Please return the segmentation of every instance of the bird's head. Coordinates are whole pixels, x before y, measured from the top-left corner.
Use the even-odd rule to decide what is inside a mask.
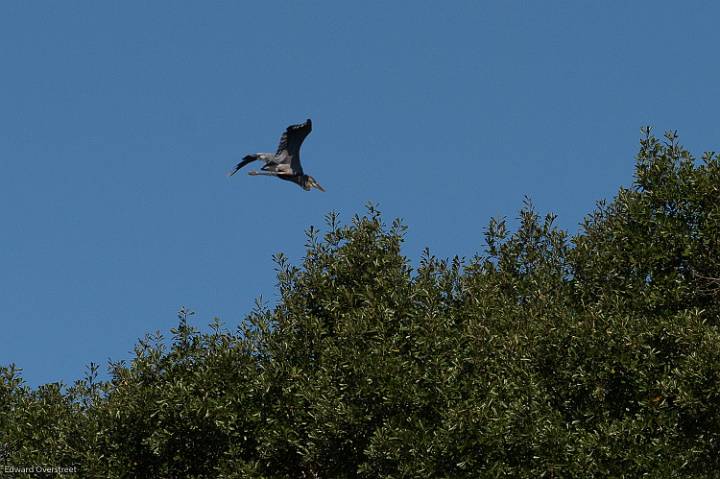
[[[321,191],[325,192],[324,188],[311,176],[307,175],[307,176],[304,182],[303,188],[307,191],[311,190],[312,188],[316,188]]]

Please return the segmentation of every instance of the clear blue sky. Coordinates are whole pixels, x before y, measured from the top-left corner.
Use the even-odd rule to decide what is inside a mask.
[[[303,256],[304,231],[309,225],[323,226],[323,215],[335,209],[346,222],[370,200],[379,204],[388,222],[399,216],[410,226],[404,252],[415,262],[426,245],[438,256],[471,255],[483,249],[482,234],[490,216],[516,217],[524,195],[530,196],[540,212],[557,212],[561,226],[572,231],[600,198],[610,198],[620,185],[630,185],[641,126],[679,130],[682,142],[699,156],[705,150],[720,150],[718,31],[719,8],[715,2],[566,2],[292,1],[257,2],[3,2],[0,13],[0,323],[2,330],[0,364],[17,363],[29,385],[80,378],[87,363],[130,358],[134,343],[147,332],[169,332],[181,304],[198,312],[192,321],[203,328],[215,315],[234,329],[261,294],[272,303],[277,299],[271,254],[283,251],[296,263]],[[315,128],[303,147],[303,165],[328,191],[308,191],[270,178],[224,175],[246,152],[273,151],[284,127],[311,117]]]

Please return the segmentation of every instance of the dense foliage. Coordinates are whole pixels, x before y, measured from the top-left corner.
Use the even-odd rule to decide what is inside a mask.
[[[574,238],[554,226],[552,215],[540,218],[526,202],[517,231],[509,232],[504,221],[491,221],[486,232],[486,252],[469,260],[440,260],[426,253],[414,271],[400,251],[405,229],[399,221],[385,227],[376,208],[342,226],[331,213],[324,235],[311,228],[304,262],[298,267],[277,255],[280,303],[272,309],[260,305],[235,332],[215,321],[209,334],[195,330],[185,309],[170,341],[156,335],[139,342],[132,362],[111,364],[111,380],[98,382],[93,364],[87,378],[66,389],[57,383],[29,389],[12,366],[0,370],[0,467],[76,466],[66,477],[139,478],[342,477],[716,477],[720,462],[720,155],[706,154],[700,162],[679,146],[673,133],[659,141],[647,131],[641,143],[633,189],[621,189],[612,202],[599,204]]]

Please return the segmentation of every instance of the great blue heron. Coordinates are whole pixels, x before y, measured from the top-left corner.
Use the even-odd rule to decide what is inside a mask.
[[[321,191],[325,191],[313,177],[304,174],[300,161],[300,149],[303,142],[312,129],[312,121],[308,118],[304,123],[289,126],[282,135],[276,153],[258,153],[245,156],[227,176],[231,176],[244,166],[259,159],[265,163],[261,168],[262,172],[251,171],[247,174],[252,176],[261,175],[275,176],[281,179],[296,183],[307,191],[314,187]]]

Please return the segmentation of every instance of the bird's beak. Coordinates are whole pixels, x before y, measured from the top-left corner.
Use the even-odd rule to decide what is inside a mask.
[[[319,183],[315,182],[314,181],[314,186],[322,192],[325,192],[325,190]]]

